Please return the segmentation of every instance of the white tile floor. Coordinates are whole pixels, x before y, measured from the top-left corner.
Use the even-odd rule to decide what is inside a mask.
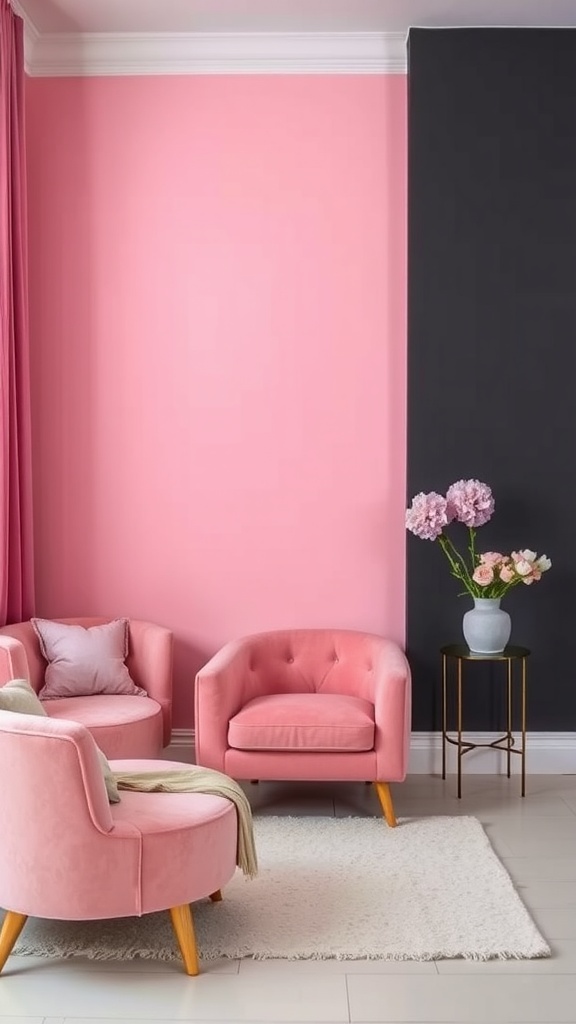
[[[101,1024],[115,1020],[127,1024],[181,1022],[293,1022],[356,1022],[390,1022],[514,1024],[576,1024],[576,776],[536,776],[529,778],[526,799],[520,799],[518,780],[474,775],[465,777],[463,800],[456,800],[454,780],[414,776],[392,790],[398,816],[473,814],[480,819],[554,953],[550,960],[473,963],[460,960],[429,962],[274,961],[206,962],[199,978],[187,978],[176,963],[53,961],[11,957],[0,979],[0,1024]],[[246,786],[256,814],[379,814],[372,788],[364,785],[262,784]]]

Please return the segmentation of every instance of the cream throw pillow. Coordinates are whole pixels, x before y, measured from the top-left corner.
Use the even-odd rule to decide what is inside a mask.
[[[34,690],[28,681],[24,679],[14,679],[0,687],[0,710],[11,711],[16,713],[48,717],[46,711]],[[102,751],[96,746],[101,765],[109,801],[111,803],[116,803],[120,801],[118,788],[107,759]]]
[[[23,714],[46,716],[46,712],[33,688],[26,679],[13,679],[0,688],[0,710],[11,711]]]

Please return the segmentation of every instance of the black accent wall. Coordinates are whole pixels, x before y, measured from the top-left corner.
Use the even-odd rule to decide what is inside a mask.
[[[444,490],[456,479],[475,477],[491,485],[496,501],[495,516],[478,534],[478,550],[508,551],[527,547],[549,555],[554,565],[538,584],[514,588],[502,603],[512,616],[512,643],[528,645],[529,730],[576,730],[576,31],[567,29],[413,29],[409,37],[408,326],[408,502],[417,491]],[[407,647],[414,674],[414,729],[439,729],[439,646],[462,641],[461,620],[472,600],[460,596],[439,545],[408,536]],[[477,730],[497,728],[503,718],[498,667],[472,665],[466,689],[466,725]],[[466,544],[467,532],[458,526],[448,531],[461,548]]]

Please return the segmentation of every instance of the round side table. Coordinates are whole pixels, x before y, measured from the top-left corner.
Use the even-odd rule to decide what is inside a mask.
[[[466,645],[451,644],[440,648],[442,660],[442,779],[446,779],[446,744],[450,743],[457,747],[457,780],[458,798],[461,798],[462,766],[462,757],[471,750],[481,747],[489,747],[505,751],[507,756],[507,777],[511,778],[511,754],[518,754],[521,759],[521,797],[525,796],[526,715],[526,662],[531,650],[524,647],[508,645],[500,654],[473,654]],[[506,698],[507,708],[506,733],[489,743],[475,743],[463,737],[463,665],[472,662],[506,662]],[[521,746],[515,746],[515,738],[512,733],[513,711],[513,678],[515,665],[520,665],[521,685]],[[449,663],[456,663],[456,725],[455,734],[449,735],[447,719],[447,707],[448,669]]]

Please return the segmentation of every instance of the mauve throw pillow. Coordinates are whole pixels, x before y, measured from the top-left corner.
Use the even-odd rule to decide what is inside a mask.
[[[39,694],[41,700],[102,694],[147,696],[146,691],[135,685],[124,662],[128,652],[128,619],[124,618],[87,628],[77,624],[65,624],[46,619],[32,618],[31,622],[38,637],[42,654],[48,663],[45,673],[44,685]]]
[[[34,690],[28,681],[24,679],[13,679],[0,688],[0,710],[10,711],[23,714],[47,717],[47,713]],[[110,804],[120,802],[120,797],[117,784],[108,761],[102,750],[96,745],[97,750]]]

